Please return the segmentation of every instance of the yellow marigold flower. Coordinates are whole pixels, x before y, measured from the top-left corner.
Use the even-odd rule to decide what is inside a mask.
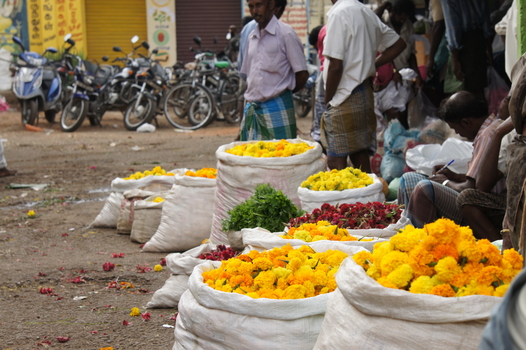
[[[250,292],[246,294],[248,296],[255,299],[259,299],[260,297],[260,295],[256,292]]]
[[[372,254],[368,251],[362,251],[357,253],[352,256],[353,260],[359,265],[363,267],[366,271],[369,269],[372,259]]]
[[[475,283],[471,283],[461,288],[460,287],[456,294],[457,297],[468,296],[477,294],[477,286]]]
[[[271,271],[261,271],[254,279],[254,285],[260,288],[272,288],[276,280],[276,275]]]
[[[163,270],[163,269],[162,265],[158,264],[156,264],[153,269],[154,271],[159,272]]]
[[[277,279],[281,279],[279,278],[285,279],[290,275],[292,274],[292,271],[286,268],[282,267],[274,267],[272,270],[272,271],[275,275]]]
[[[448,284],[454,276],[461,273],[462,271],[460,267],[457,263],[456,259],[449,256],[442,259],[438,262],[434,268],[437,274],[436,275],[439,279]]]
[[[499,297],[503,297],[507,291],[509,287],[509,284],[505,284],[496,288],[493,295]]]
[[[427,235],[423,229],[417,229],[410,225],[409,225],[404,228],[405,229],[394,236],[390,238],[391,243],[393,246],[393,248],[404,252],[408,252],[411,250]]]
[[[387,280],[399,288],[405,288],[413,278],[413,272],[409,264],[402,264],[396,268],[390,273],[386,276]]]
[[[456,293],[453,289],[449,284],[442,284],[436,286],[432,288],[429,294],[446,297],[454,297]]]
[[[429,232],[431,236],[435,237],[439,243],[449,244],[454,243],[457,238],[459,231],[459,226],[455,224],[455,222],[451,220],[442,218],[444,219],[439,219],[433,223],[425,225],[425,229]]]
[[[480,250],[482,252],[483,258],[482,260],[487,260],[485,261],[480,261],[486,265],[499,265],[502,259],[502,255],[500,253],[499,249],[488,240],[486,239],[482,239],[477,241],[477,246]]]
[[[291,285],[284,290],[283,295],[283,299],[300,299],[305,298],[306,292],[306,288],[302,285]]]
[[[409,260],[407,253],[402,252],[394,250],[385,255],[381,261],[380,267],[382,276],[387,276],[399,266],[403,264],[408,264]]]
[[[131,310],[130,314],[128,315],[133,316],[140,316],[141,314],[140,309],[136,307],[133,307]]]
[[[368,276],[376,280],[378,280],[381,276],[381,271],[377,267],[373,265],[374,266],[370,266],[366,273],[367,273]]]
[[[390,241],[385,241],[387,242],[380,242],[375,244],[373,250],[372,254],[373,256],[373,263],[378,265],[380,267],[380,263],[385,255],[392,251],[393,251],[393,246]]]
[[[410,287],[409,290],[411,293],[420,294],[429,294],[432,289],[435,285],[432,280],[429,276],[420,276],[412,282]]]
[[[503,255],[503,259],[511,264],[512,268],[517,270],[521,270],[523,266],[523,258],[515,249],[511,248],[511,249],[504,250]]]
[[[467,240],[463,240],[458,243],[457,248],[461,256],[466,258],[468,263],[469,262],[478,262],[483,259],[482,253],[479,249],[476,243],[476,241]]]
[[[152,201],[156,203],[164,202],[166,200],[161,197],[157,197]]]
[[[477,295],[482,295],[493,296],[495,290],[493,286],[480,285],[476,285],[475,290]]]
[[[296,258],[292,258],[287,265],[287,268],[294,272],[295,271],[299,269],[303,264],[301,260],[299,258],[295,257]]]
[[[267,270],[273,267],[273,263],[267,258],[260,257],[255,259],[251,262],[256,266],[257,269],[263,270]]]
[[[36,215],[34,210],[30,210],[27,212],[27,216],[30,218],[34,217]]]
[[[387,288],[398,289],[398,287],[387,279],[387,277],[381,277],[376,281],[382,286]]]

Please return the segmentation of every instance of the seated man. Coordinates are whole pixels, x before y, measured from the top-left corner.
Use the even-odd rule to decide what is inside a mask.
[[[439,171],[429,178],[421,174],[411,173],[404,174],[400,185],[398,198],[400,203],[407,204],[408,216],[416,227],[420,227],[441,217],[445,217],[453,220],[458,224],[472,226],[474,234],[478,239],[486,238],[492,240],[500,239],[500,225],[506,209],[506,193],[505,180],[502,176],[505,172],[505,153],[501,151],[497,160],[493,163],[484,160],[484,156],[489,152],[488,147],[498,128],[503,121],[492,115],[488,116],[487,104],[469,92],[462,91],[453,95],[448,99],[443,101],[439,110],[439,114],[449,126],[462,136],[473,142],[474,149],[472,159],[469,163],[467,174],[457,174],[446,168]],[[477,188],[477,180],[492,170],[498,177],[491,191],[485,192]],[[481,214],[492,224],[482,227],[473,222],[474,217]],[[505,148],[509,139],[508,135],[499,149]],[[478,210],[474,215],[474,210]]]

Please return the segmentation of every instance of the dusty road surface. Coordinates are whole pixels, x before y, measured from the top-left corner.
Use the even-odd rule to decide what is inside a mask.
[[[75,133],[62,133],[58,124],[49,125],[40,115],[41,132],[29,131],[22,127],[19,112],[2,112],[0,116],[0,138],[5,140],[5,154],[9,168],[18,170],[17,176],[0,178],[0,349],[16,350],[54,348],[98,350],[109,346],[116,350],[137,349],[171,349],[173,342],[174,309],[144,309],[154,292],[161,287],[169,276],[169,271],[145,271],[144,267],[153,268],[166,254],[140,252],[139,245],[130,241],[129,236],[117,234],[115,229],[89,228],[90,224],[101,210],[112,179],[126,176],[135,171],[149,170],[158,165],[165,169],[216,167],[215,151],[219,146],[234,141],[238,127],[217,121],[206,128],[188,133],[175,132],[162,115],[158,117],[160,126],[155,133],[140,133],[125,131],[120,113],[108,113],[103,117],[103,128],[90,126],[87,121]],[[311,115],[298,121],[300,137],[311,140],[308,134],[311,123]],[[30,188],[10,189],[9,184],[48,184],[45,188],[37,191]],[[150,321],[129,315],[133,306],[150,313]],[[113,271],[104,271],[103,266],[107,261],[117,265]],[[114,288],[115,283],[127,282],[122,289]],[[36,214],[32,219],[26,214],[32,209]],[[113,258],[112,253],[125,254],[122,258]]]

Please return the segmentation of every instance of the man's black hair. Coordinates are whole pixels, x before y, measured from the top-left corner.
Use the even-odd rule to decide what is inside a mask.
[[[310,45],[314,46],[318,45],[317,44],[319,33],[323,26],[321,25],[320,25],[311,30],[311,31],[309,34],[308,41]]]
[[[414,0],[397,0],[393,5],[392,11],[393,13],[401,15],[401,14],[405,14],[410,17],[410,18],[414,16],[415,12],[415,5],[413,1]]]
[[[284,9],[286,8],[287,4],[287,0],[275,0],[275,5],[276,7],[280,7]]]
[[[484,118],[488,117],[488,108],[485,101],[466,91],[462,91],[453,95],[455,98],[444,99],[440,104],[438,112],[440,118],[447,122],[459,123],[463,118]]]
[[[253,20],[253,17],[251,16],[245,16],[242,21],[242,25],[244,26]]]

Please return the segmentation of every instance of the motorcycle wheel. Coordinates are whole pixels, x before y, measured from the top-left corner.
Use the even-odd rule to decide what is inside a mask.
[[[149,123],[153,117],[152,108],[153,110],[153,104],[152,100],[143,96],[140,101],[139,106],[135,107],[137,99],[133,99],[126,108],[125,113],[124,120],[124,124],[127,130],[134,131],[140,126],[145,123]]]
[[[55,122],[56,112],[57,114],[56,110],[49,110],[44,112],[45,114],[45,119],[51,124],[53,124]]]
[[[38,118],[38,104],[36,100],[34,99],[30,99],[32,100],[22,100],[21,104],[22,106],[22,113],[21,117],[22,125],[26,125],[27,124],[31,125],[35,125]]]
[[[295,112],[298,118],[305,118],[311,110],[312,106],[311,101],[312,101],[311,96],[311,90],[303,89],[301,91],[297,92],[298,96],[294,96],[294,104]]]
[[[77,98],[73,98],[67,104],[63,110],[60,121],[61,130],[65,132],[72,132],[76,130],[80,127],[86,116],[86,103],[83,99]]]

